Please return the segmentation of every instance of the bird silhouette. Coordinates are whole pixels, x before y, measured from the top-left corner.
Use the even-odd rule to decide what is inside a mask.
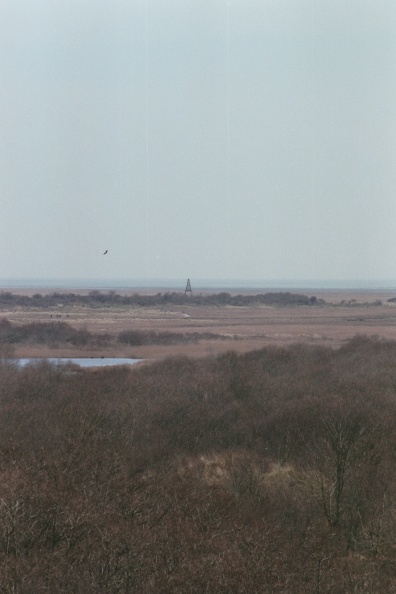
[[[108,250],[107,250],[102,254],[105,255],[108,253]]]

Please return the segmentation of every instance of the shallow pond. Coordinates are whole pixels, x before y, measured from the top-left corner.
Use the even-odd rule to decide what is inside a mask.
[[[111,358],[102,357],[98,358],[56,358],[52,357],[50,358],[28,358],[12,359],[13,362],[22,367],[29,365],[34,365],[43,361],[46,361],[52,364],[59,365],[73,364],[83,368],[128,365],[132,365],[142,361],[141,359],[119,358],[115,357]]]

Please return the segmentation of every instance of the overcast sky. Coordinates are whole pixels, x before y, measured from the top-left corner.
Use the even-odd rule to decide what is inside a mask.
[[[2,0],[0,7],[0,278],[220,279],[291,280],[396,279],[396,2],[392,0],[101,0]]]

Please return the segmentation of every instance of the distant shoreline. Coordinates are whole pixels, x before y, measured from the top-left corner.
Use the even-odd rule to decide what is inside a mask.
[[[324,280],[320,281],[304,280],[269,280],[257,281],[233,279],[229,281],[223,280],[199,279],[191,278],[192,290],[198,292],[228,292],[233,293],[272,292],[337,293],[343,292],[372,293],[396,292],[396,280],[385,281],[343,280],[336,281]],[[0,279],[0,291],[16,291],[20,294],[22,291],[49,292],[63,291],[88,292],[93,290],[135,293],[140,292],[185,292],[187,279],[55,279]]]

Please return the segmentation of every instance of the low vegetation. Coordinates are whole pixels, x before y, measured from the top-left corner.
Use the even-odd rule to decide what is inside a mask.
[[[110,346],[119,343],[130,346],[153,345],[167,345],[198,342],[200,340],[209,340],[224,339],[223,335],[205,332],[188,332],[150,331],[128,330],[123,331],[114,336],[107,333],[97,333],[89,332],[86,328],[78,329],[67,323],[59,321],[51,322],[34,322],[26,324],[14,324],[5,318],[0,320],[0,345],[35,344],[44,344],[51,347],[70,345],[77,347],[93,347],[98,348]]]
[[[206,332],[187,332],[183,333],[164,331],[160,332],[152,331],[147,331],[127,330],[118,334],[117,342],[133,346],[148,345],[152,344],[161,345],[168,345],[197,342],[200,340],[215,340],[219,339],[230,338],[229,335],[227,336]]]
[[[0,344],[9,344],[13,345],[22,343],[43,344],[51,346],[55,346],[60,343],[65,344],[70,344],[74,346],[81,346],[89,344],[100,344],[104,345],[110,342],[111,338],[109,334],[94,334],[89,332],[85,329],[75,329],[68,323],[59,321],[51,322],[34,322],[26,324],[14,324],[5,318],[0,320]]]
[[[22,594],[30,592],[161,593],[323,593],[354,594],[390,593],[396,591],[396,434],[396,343],[357,336],[338,350],[298,345],[285,349],[269,348],[241,355],[231,352],[209,359],[174,358],[139,368],[115,368],[86,372],[73,372],[44,363],[22,369],[4,360],[0,364],[0,591]]]

